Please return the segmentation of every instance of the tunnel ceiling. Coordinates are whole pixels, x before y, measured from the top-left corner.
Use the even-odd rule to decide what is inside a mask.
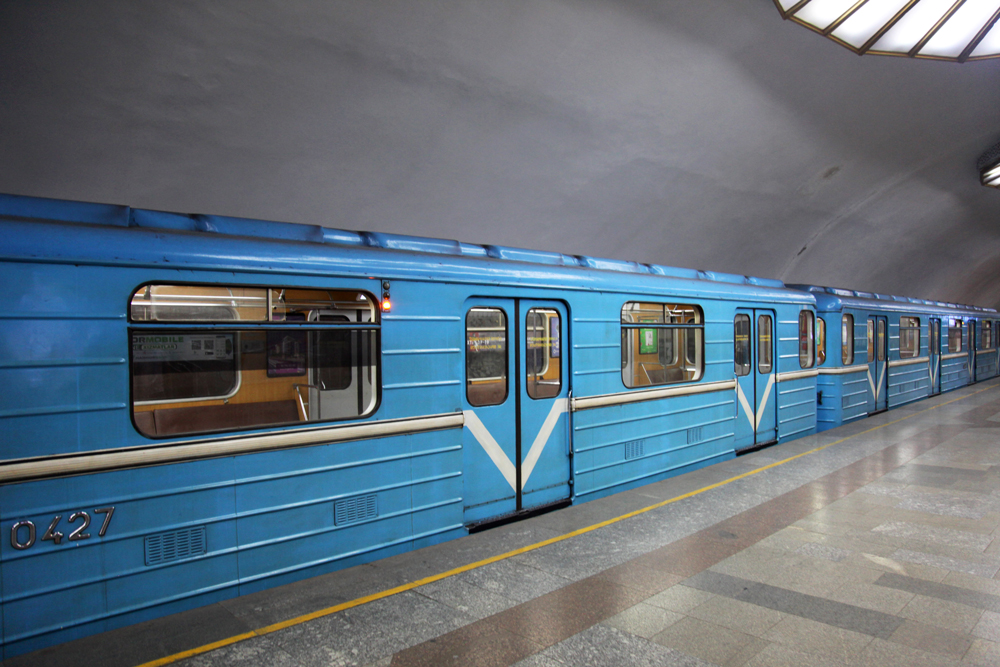
[[[440,237],[724,271],[1000,307],[1000,191],[979,186],[976,159],[1000,139],[1000,59],[959,64],[854,54],[781,18],[771,0],[630,1],[626,0],[391,0],[336,2],[221,0],[210,2],[2,2],[0,12],[0,192]]]

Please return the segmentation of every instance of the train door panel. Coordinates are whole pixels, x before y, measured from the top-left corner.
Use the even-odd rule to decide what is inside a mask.
[[[737,383],[737,420],[735,430],[735,449],[739,451],[775,441],[777,437],[777,392],[775,386],[776,370],[774,362],[774,311],[754,309],[738,309],[734,321],[734,364]]]
[[[515,460],[516,456],[515,438],[510,434],[517,419],[516,407],[517,399],[511,369],[516,368],[514,347],[511,332],[516,325],[513,299],[492,299],[488,301],[477,300],[467,302],[465,321],[465,388],[463,406],[466,425],[463,431],[463,460],[465,523],[472,523],[515,512],[517,505]]]
[[[868,345],[868,379],[873,401],[874,409],[869,410],[870,415],[887,409],[888,380],[887,373],[888,344],[887,325],[887,318],[883,316],[869,316],[868,321],[867,341]]]
[[[929,321],[929,343],[928,345],[929,357],[930,391],[931,395],[935,395],[941,393],[941,378],[940,374],[941,366],[941,343],[940,338],[941,320],[937,318],[931,318]]]
[[[566,309],[562,303],[506,299],[475,299],[467,302],[465,327],[466,345],[463,452],[466,524],[477,524],[570,498],[569,436],[567,411],[569,390],[567,355],[563,346],[567,326]]]
[[[565,308],[561,303],[520,300],[518,311],[520,320],[518,349],[524,351],[519,361],[520,377],[519,442],[518,469],[520,490],[519,509],[528,509],[554,503],[570,497],[570,480],[568,410],[568,372],[564,344],[567,321]]]

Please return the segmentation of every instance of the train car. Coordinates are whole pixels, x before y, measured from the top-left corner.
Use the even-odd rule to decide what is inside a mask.
[[[997,312],[992,309],[810,285],[788,285],[816,296],[819,321],[817,352],[820,376],[817,381],[817,430],[822,431],[920,399],[996,376],[998,367],[998,351],[994,333],[997,326]]]
[[[298,225],[9,196],[0,197],[0,387],[0,530],[0,590],[3,654],[7,658],[42,647],[466,535],[471,530],[543,509],[589,500],[727,459],[736,452],[813,433],[816,427],[815,296],[769,280],[545,252]]]

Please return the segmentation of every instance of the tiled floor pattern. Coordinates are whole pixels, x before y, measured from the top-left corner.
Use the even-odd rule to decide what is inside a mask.
[[[557,535],[695,490],[836,441],[834,446],[613,525],[394,596],[176,662],[187,667],[210,665],[606,665],[772,666],[793,665],[1000,665],[1000,541],[995,540],[1000,520],[1000,384],[994,381],[656,484],[438,546],[174,617],[6,661],[3,665],[133,664],[376,591]],[[131,635],[154,638],[159,647],[110,646],[113,640]],[[189,627],[186,634],[174,627],[185,618]],[[214,637],[210,621],[223,627]]]

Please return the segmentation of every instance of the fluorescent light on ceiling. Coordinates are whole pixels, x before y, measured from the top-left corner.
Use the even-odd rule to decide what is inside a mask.
[[[784,18],[792,20],[834,40],[859,54],[866,53],[959,61],[1000,57],[1000,0],[773,0]]]
[[[981,183],[986,186],[1000,188],[1000,165],[996,165],[990,170],[981,174]]]
[[[977,160],[976,166],[979,171],[981,184],[989,187],[1000,188],[1000,143],[997,143],[982,154]]]

